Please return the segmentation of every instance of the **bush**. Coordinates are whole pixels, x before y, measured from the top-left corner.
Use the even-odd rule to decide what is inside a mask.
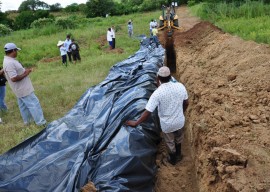
[[[35,20],[35,21],[31,23],[30,27],[33,28],[42,28],[48,25],[49,24],[53,23],[54,21],[53,19],[49,18],[41,18],[37,20]]]
[[[10,34],[12,31],[13,30],[8,27],[2,24],[0,24],[0,36],[2,36]]]
[[[55,25],[57,25],[59,27],[63,29],[72,29],[76,27],[76,26],[73,20],[72,20],[68,18],[68,19],[63,18],[59,18],[55,21]]]

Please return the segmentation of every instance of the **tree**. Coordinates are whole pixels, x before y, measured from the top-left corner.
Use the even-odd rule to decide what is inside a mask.
[[[79,11],[79,7],[77,3],[73,3],[67,6],[66,7],[64,10],[67,12],[75,12]]]
[[[86,4],[87,6],[87,17],[91,17],[89,18],[96,17],[105,17],[107,13],[108,14],[112,12],[113,12],[114,2],[113,0],[88,0]]]
[[[60,3],[56,3],[54,4],[49,6],[50,10],[50,11],[55,12],[60,11],[62,8]]]
[[[0,0],[0,11],[1,13],[2,2]]]
[[[19,7],[18,10],[19,12],[32,10],[33,11],[40,9],[49,9],[49,5],[46,3],[42,1],[36,0],[25,0],[27,1],[23,1]]]

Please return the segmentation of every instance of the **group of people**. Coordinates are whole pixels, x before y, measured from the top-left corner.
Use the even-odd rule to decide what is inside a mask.
[[[65,41],[58,41],[57,45],[60,51],[60,54],[62,58],[62,64],[66,66],[67,66],[67,57],[68,55],[69,62],[72,63],[76,64],[76,60],[81,61],[80,52],[80,48],[78,44],[79,43],[76,43],[74,38],[71,39],[69,34],[68,34]]]

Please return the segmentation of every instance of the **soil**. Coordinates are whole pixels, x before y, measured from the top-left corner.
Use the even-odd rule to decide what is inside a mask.
[[[173,76],[185,85],[189,93],[189,107],[186,113],[185,138],[182,151],[184,156],[182,161],[173,166],[164,160],[166,156],[166,146],[161,142],[157,159],[157,163],[159,167],[155,191],[160,192],[198,192],[237,192],[270,192],[270,86],[270,45],[260,44],[250,41],[245,41],[238,37],[225,33],[220,29],[210,23],[201,21],[190,15],[186,7],[179,7],[177,12],[182,30],[174,30],[172,38],[168,39],[165,31],[159,36],[162,46],[168,48],[165,43],[170,42],[175,46],[165,51],[173,51],[175,55],[175,66],[171,66],[173,60],[167,58],[167,66],[176,68]]]

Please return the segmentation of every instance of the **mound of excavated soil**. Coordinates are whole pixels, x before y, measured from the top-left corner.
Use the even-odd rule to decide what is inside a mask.
[[[156,191],[210,191],[214,192],[221,191],[226,191],[230,192],[239,191],[249,192],[253,191],[266,192],[270,191],[270,63],[270,46],[244,40],[225,33],[208,22],[200,22],[187,14],[187,8],[182,7],[177,11],[182,26],[188,26],[185,32],[174,31],[173,35],[176,55],[176,78],[184,84],[188,90],[190,105],[186,114],[187,120],[185,128],[184,159],[174,167],[163,162],[164,152],[164,144],[161,145],[157,162],[160,168],[157,177]]]

